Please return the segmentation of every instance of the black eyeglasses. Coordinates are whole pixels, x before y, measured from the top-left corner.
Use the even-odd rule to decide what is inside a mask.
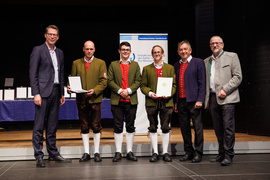
[[[213,42],[209,44],[211,45],[210,46],[223,44],[223,42]]]
[[[128,52],[132,50],[129,49],[121,49],[119,50],[126,52],[124,51]]]

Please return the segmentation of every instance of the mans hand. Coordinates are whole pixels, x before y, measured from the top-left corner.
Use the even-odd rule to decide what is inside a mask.
[[[151,96],[152,99],[155,99],[160,98],[154,93],[152,93]]]
[[[123,89],[120,93],[120,94],[123,98],[127,99],[127,98],[129,95],[129,93],[127,89]]]
[[[170,97],[165,96],[161,96],[162,99],[168,99]]]
[[[39,95],[35,95],[34,98],[34,102],[37,106],[41,106],[41,96]]]
[[[226,93],[222,88],[218,94],[218,97],[222,99],[225,99],[227,94]]]
[[[196,102],[194,106],[195,109],[198,109],[202,107],[202,102]]]
[[[62,94],[62,98],[60,100],[60,106],[62,106],[65,102],[65,98]]]
[[[70,86],[67,86],[67,91],[70,95],[71,94],[71,90]]]
[[[89,97],[93,95],[94,94],[94,90],[92,88],[91,90],[90,88],[89,93],[87,93],[88,98]]]

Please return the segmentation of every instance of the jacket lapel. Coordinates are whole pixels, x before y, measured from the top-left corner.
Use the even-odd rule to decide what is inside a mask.
[[[52,59],[51,58],[49,50],[46,44],[44,42],[43,49],[44,47],[44,51],[46,55],[48,60],[52,67],[53,67]]]

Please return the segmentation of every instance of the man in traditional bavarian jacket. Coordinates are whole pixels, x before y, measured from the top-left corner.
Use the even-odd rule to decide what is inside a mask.
[[[159,160],[158,151],[158,138],[157,129],[158,121],[157,117],[159,113],[161,123],[162,137],[163,156],[163,160],[167,162],[173,161],[168,153],[168,149],[170,133],[171,128],[170,127],[171,116],[173,111],[173,99],[172,97],[176,91],[176,83],[174,75],[174,67],[162,61],[162,57],[164,56],[164,49],[160,46],[157,45],[152,48],[152,56],[154,59],[154,63],[148,65],[143,68],[142,77],[141,90],[145,97],[145,104],[148,118],[150,125],[149,129],[152,146],[154,152],[150,158],[150,162],[155,162]],[[172,89],[170,97],[165,96],[159,97],[156,95],[157,85],[157,81],[159,77],[172,77],[173,79]]]
[[[86,41],[84,45],[83,50],[85,57],[74,61],[72,67],[71,76],[81,76],[82,85],[83,89],[89,91],[89,93],[83,94],[76,94],[76,101],[78,110],[84,149],[85,152],[82,157],[79,161],[84,162],[90,160],[89,145],[89,130],[91,127],[93,131],[94,149],[94,159],[96,163],[101,161],[99,150],[100,140],[100,132],[102,128],[100,123],[101,119],[101,105],[103,97],[103,91],[107,86],[107,70],[105,61],[94,57],[95,47],[94,43],[91,41]],[[70,88],[68,85],[68,93],[72,93]],[[89,117],[90,111],[91,113]]]
[[[123,130],[123,124],[125,120],[126,127],[127,159],[133,161],[137,161],[137,157],[133,154],[132,149],[135,131],[135,126],[134,126],[136,115],[138,101],[137,96],[137,90],[140,86],[141,82],[141,78],[140,69],[138,63],[130,60],[129,57],[131,53],[131,45],[127,42],[121,42],[119,49],[121,60],[113,61],[109,67],[108,72],[108,85],[111,90],[111,110],[114,117],[114,136],[116,148],[116,152],[112,162],[116,162],[122,159],[122,152]]]

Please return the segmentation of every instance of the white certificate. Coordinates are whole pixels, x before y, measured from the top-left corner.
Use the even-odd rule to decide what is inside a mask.
[[[4,92],[4,100],[14,100],[15,90],[13,89],[5,89]]]
[[[27,88],[25,87],[17,87],[16,90],[16,98],[20,98],[25,99],[27,95]]]
[[[27,94],[27,98],[32,99],[30,98],[34,98],[34,96],[32,96],[31,87],[28,87],[27,90],[28,91]]]
[[[157,85],[157,89],[156,94],[158,97],[165,96],[170,97],[171,95],[172,88],[173,78],[171,77],[159,77],[158,80]]]
[[[69,79],[69,83],[71,90],[71,92],[76,93],[88,93],[88,91],[82,89],[81,79],[80,76],[69,76],[68,79]]]

